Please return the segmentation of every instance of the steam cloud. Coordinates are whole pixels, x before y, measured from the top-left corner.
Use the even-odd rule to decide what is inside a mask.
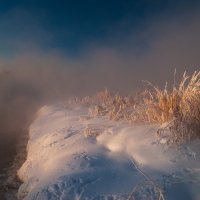
[[[144,29],[139,32],[131,32],[127,38],[123,38],[121,42],[116,39],[108,45],[101,45],[95,44],[91,47],[88,47],[83,50],[81,56],[73,58],[54,51],[47,52],[40,50],[39,46],[33,49],[29,46],[14,57],[9,59],[1,58],[0,63],[0,122],[1,132],[19,129],[22,127],[27,127],[32,120],[37,109],[44,104],[48,104],[60,101],[72,96],[82,96],[91,94],[108,87],[110,91],[126,93],[134,90],[142,85],[141,80],[148,80],[154,84],[163,86],[166,80],[173,80],[173,74],[175,67],[179,75],[186,71],[191,72],[199,68],[200,62],[199,51],[200,53],[200,25],[199,14],[194,14],[191,16],[181,16],[175,21],[169,19],[158,23],[153,22]]]

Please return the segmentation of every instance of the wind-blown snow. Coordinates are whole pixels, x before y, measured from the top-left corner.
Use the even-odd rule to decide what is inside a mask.
[[[26,200],[56,200],[91,199],[95,200],[112,199],[128,199],[134,188],[139,188],[134,194],[135,199],[148,199],[149,191],[145,191],[145,180],[152,182],[164,190],[165,199],[176,200],[198,200],[200,196],[200,141],[195,141],[193,144],[170,148],[163,144],[158,143],[156,136],[156,127],[150,126],[139,126],[129,125],[124,122],[113,122],[104,117],[91,117],[87,116],[87,109],[83,107],[64,107],[60,105],[46,106],[41,108],[36,119],[30,127],[30,136],[27,149],[28,153],[26,161],[18,172],[19,177],[24,182],[21,186],[18,193],[18,198]],[[99,136],[95,137],[87,136],[94,133]],[[142,187],[138,187],[141,183]]]

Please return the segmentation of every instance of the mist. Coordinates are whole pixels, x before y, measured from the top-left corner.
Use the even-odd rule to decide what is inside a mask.
[[[166,80],[170,85],[173,81],[173,74],[176,67],[177,74],[177,80],[185,70],[190,73],[200,68],[200,59],[199,55],[200,49],[200,16],[195,12],[192,14],[185,14],[175,18],[165,18],[145,24],[137,31],[132,30],[126,35],[122,34],[107,41],[89,43],[83,47],[80,53],[76,56],[71,56],[56,49],[45,50],[40,47],[39,43],[32,42],[28,43],[21,41],[22,48],[13,56],[7,57],[1,57],[0,62],[0,121],[1,133],[20,129],[27,128],[34,118],[35,113],[42,105],[55,103],[66,100],[67,98],[76,96],[79,97],[93,94],[108,87],[110,91],[126,94],[135,90],[143,86],[142,80],[147,80],[158,86],[164,87]]]

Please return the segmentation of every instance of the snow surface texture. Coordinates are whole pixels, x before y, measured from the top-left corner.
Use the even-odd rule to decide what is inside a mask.
[[[159,142],[156,137],[156,127],[150,126],[138,126],[130,125],[124,122],[114,122],[109,120],[104,117],[97,117],[93,118],[87,115],[87,109],[83,107],[66,108],[61,105],[55,105],[53,106],[45,106],[41,108],[36,119],[30,128],[30,136],[27,149],[28,153],[26,161],[17,173],[24,183],[20,187],[18,194],[19,199],[30,200],[109,200],[119,199],[121,200],[130,199],[138,200],[153,199],[158,199],[159,194],[162,200],[161,191],[164,199],[175,200],[200,200],[200,141],[195,141],[191,144],[170,148],[165,145],[163,141]],[[90,136],[95,134],[97,137]]]

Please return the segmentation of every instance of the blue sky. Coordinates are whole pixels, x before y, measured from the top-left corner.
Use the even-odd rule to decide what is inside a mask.
[[[78,55],[86,48],[93,46],[109,46],[119,47],[124,45],[126,49],[129,48],[130,41],[126,39],[133,36],[138,40],[134,44],[135,49],[145,49],[151,41],[153,37],[138,39],[138,32],[143,31],[152,24],[159,23],[163,21],[172,20],[182,15],[189,15],[198,9],[199,5],[198,1],[192,0],[172,1],[174,0],[155,0],[151,1],[147,0],[123,0],[73,0],[75,1],[61,0],[57,1],[53,0],[3,0],[0,4],[0,41],[1,45],[0,50],[0,55],[9,55],[16,54],[19,50],[29,48],[39,48],[45,50],[55,49],[65,54],[72,55]]]

